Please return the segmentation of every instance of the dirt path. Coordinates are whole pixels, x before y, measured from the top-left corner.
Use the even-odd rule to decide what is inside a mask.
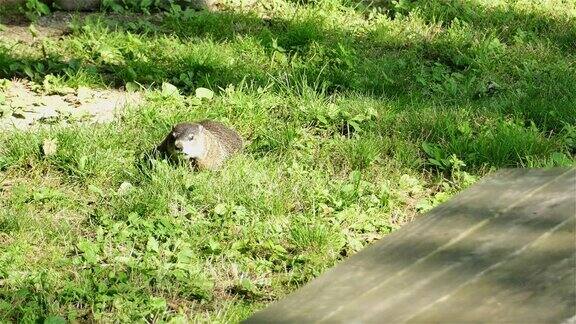
[[[61,89],[60,94],[46,93],[35,89],[34,84],[24,80],[0,80],[3,85],[4,90],[0,91],[0,130],[24,130],[33,129],[43,125],[53,125],[58,124],[63,125],[82,122],[93,123],[103,123],[112,121],[116,113],[129,105],[137,105],[143,102],[142,94],[135,92],[127,92],[113,89],[109,90],[96,90],[83,87],[76,89]]]
[[[43,125],[52,124],[69,124],[81,122],[94,123],[111,122],[116,112],[128,105],[136,105],[142,102],[142,95],[138,93],[128,93],[124,91],[115,89],[99,90],[80,87],[76,89],[67,88],[56,91],[46,92],[44,88],[26,80],[12,80],[0,79],[0,131],[21,130],[34,129]],[[76,18],[84,19],[89,13],[81,13],[55,12],[50,15],[41,18],[34,24],[35,36],[30,30],[30,23],[22,16],[13,16],[3,19],[3,27],[0,31],[0,41],[7,44],[20,43],[31,45],[46,38],[57,38],[67,35],[70,31],[70,23],[76,14]]]
[[[2,17],[2,28],[0,28],[0,40],[8,43],[19,42],[30,44],[43,38],[57,38],[68,34],[71,30],[69,26],[75,16],[82,19],[88,15],[84,13],[55,12],[49,15],[41,17],[33,24],[36,33],[35,37],[31,32],[30,27],[31,23],[24,17],[20,15],[13,15],[6,17]]]

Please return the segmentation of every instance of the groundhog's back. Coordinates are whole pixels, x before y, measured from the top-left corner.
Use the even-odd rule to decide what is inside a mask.
[[[243,141],[240,135],[234,130],[219,122],[215,121],[208,120],[204,120],[199,123],[213,135],[218,139],[228,152],[230,154],[237,152],[241,150],[243,146]]]

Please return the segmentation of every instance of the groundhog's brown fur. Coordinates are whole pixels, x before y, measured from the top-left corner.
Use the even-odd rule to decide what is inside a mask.
[[[160,153],[169,158],[173,158],[180,152],[190,160],[191,163],[199,169],[215,170],[219,169],[228,158],[242,150],[243,146],[243,141],[239,134],[234,130],[217,121],[208,120],[204,120],[196,123],[181,123],[174,126],[172,130],[156,149]],[[199,155],[194,157],[187,156],[186,149],[194,149],[194,153]],[[185,141],[185,150],[181,147]],[[193,140],[189,139],[190,135]]]

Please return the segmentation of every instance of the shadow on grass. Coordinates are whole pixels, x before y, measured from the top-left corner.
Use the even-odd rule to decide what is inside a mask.
[[[347,2],[347,7],[361,13],[367,14],[372,10],[382,10],[392,19],[406,15],[413,11],[417,11],[428,23],[441,22],[443,26],[448,26],[456,20],[467,22],[475,30],[484,31],[496,34],[500,40],[506,43],[512,43],[516,37],[524,37],[532,40],[545,39],[567,54],[576,54],[576,18],[561,10],[549,11],[547,16],[544,10],[536,9],[532,6],[527,5],[521,10],[513,4],[507,5],[502,3],[490,6],[475,0],[427,1],[411,1],[401,5],[395,4],[388,0],[363,1],[351,0]]]
[[[13,49],[0,45],[0,73],[2,77],[27,77],[40,80],[47,74],[61,75],[69,78],[82,74],[101,83],[120,86],[132,81],[147,85],[169,81],[188,93],[199,87],[222,88],[245,81],[255,86],[270,86],[296,93],[306,86],[327,93],[355,92],[368,96],[398,101],[407,107],[413,102],[430,102],[442,107],[469,108],[480,111],[494,111],[504,116],[512,115],[545,131],[557,132],[566,124],[576,124],[576,74],[571,44],[576,40],[576,25],[537,15],[486,9],[477,4],[455,1],[445,5],[435,1],[426,4],[414,3],[411,9],[418,10],[427,24],[437,18],[446,21],[435,33],[421,35],[411,30],[410,19],[396,17],[365,33],[345,29],[323,18],[313,10],[289,20],[276,18],[263,19],[251,14],[232,12],[203,12],[169,15],[160,21],[119,19],[112,17],[89,20],[88,29],[77,27],[72,36],[88,36],[96,30],[104,36],[98,43],[84,45],[85,55],[64,59],[55,53],[40,57],[14,54]],[[130,49],[105,38],[138,38],[141,49]],[[101,59],[110,48],[123,58],[116,63]],[[205,53],[189,49],[196,46],[209,48]],[[449,25],[457,19],[468,24]],[[565,26],[571,27],[564,33],[558,33]],[[92,47],[102,44],[107,44],[99,50]],[[168,47],[178,43],[182,46],[178,48]],[[145,44],[156,43],[155,47]]]

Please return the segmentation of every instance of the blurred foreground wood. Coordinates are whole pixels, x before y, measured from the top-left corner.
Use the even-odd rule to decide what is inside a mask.
[[[487,323],[503,322],[514,323],[576,323],[576,168],[568,169],[513,169],[496,172],[420,218],[351,257],[294,293],[249,318],[245,323],[306,323],[315,322],[338,323],[460,323],[464,322]]]

